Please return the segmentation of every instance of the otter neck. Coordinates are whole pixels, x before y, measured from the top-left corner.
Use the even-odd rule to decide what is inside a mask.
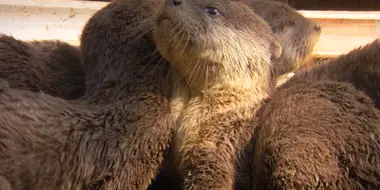
[[[191,96],[196,95],[204,91],[206,91],[215,87],[226,86],[238,88],[248,92],[259,97],[266,97],[270,91],[270,67],[258,70],[251,69],[237,69],[229,68],[227,69],[218,67],[212,64],[206,65],[204,64],[202,65],[198,63],[193,65],[186,68],[175,65],[174,64],[172,68],[174,73],[174,81],[181,81],[184,85],[188,95]]]

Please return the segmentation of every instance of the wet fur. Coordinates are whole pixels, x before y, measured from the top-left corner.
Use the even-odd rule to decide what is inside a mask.
[[[377,82],[378,75],[371,72],[378,61],[379,40],[359,49],[353,50],[346,55],[341,56],[327,64],[321,66],[304,73],[297,74],[277,90],[266,103],[261,111],[259,124],[254,141],[255,146],[254,161],[254,189],[356,189],[380,189],[380,114],[371,98],[364,93],[378,91]],[[364,76],[366,80],[358,80]]]
[[[11,88],[16,88],[25,89],[36,92],[41,91],[56,97],[70,100],[80,98],[84,93],[84,73],[81,67],[80,60],[79,49],[63,42],[57,41],[39,41],[25,42],[6,35],[0,35],[0,77],[8,81]]]

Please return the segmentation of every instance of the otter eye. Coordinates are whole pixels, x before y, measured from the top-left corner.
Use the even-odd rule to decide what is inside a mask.
[[[206,10],[205,11],[210,15],[214,16],[219,15],[219,12],[216,8],[208,7],[204,9]]]

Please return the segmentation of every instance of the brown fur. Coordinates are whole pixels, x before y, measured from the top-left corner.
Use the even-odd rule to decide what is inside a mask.
[[[133,89],[138,84],[144,86],[152,85],[152,91],[154,86],[151,82],[155,81],[155,73],[161,68],[165,68],[164,64],[158,64],[163,61],[160,56],[156,51],[156,47],[153,41],[152,31],[154,27],[155,12],[162,0],[147,0],[140,2],[132,0],[117,0],[97,12],[88,22],[84,28],[81,39],[81,51],[82,63],[86,76],[86,90],[84,99],[88,99],[97,104],[112,102],[116,99],[124,98],[124,93],[117,93],[124,84],[124,80],[132,81],[137,80],[142,82],[134,82]],[[134,73],[139,70],[142,73]],[[139,90],[146,90],[145,87]],[[120,81],[123,85],[119,85]]]
[[[343,82],[348,82],[354,85],[358,89],[363,91],[374,101],[377,108],[380,108],[380,39],[377,39],[372,42],[366,45],[351,51],[347,54],[342,55],[336,58],[320,64],[313,67],[302,69],[296,72],[294,78],[295,79],[301,78],[313,80],[320,80],[325,79]]]
[[[169,61],[173,69],[174,81],[172,104],[172,111],[173,117],[179,116],[175,128],[175,136],[172,142],[172,158],[168,158],[174,164],[183,184],[183,189],[236,189],[246,188],[251,183],[246,166],[249,157],[246,149],[253,134],[252,125],[255,119],[255,114],[262,101],[268,94],[270,87],[269,82],[271,66],[271,57],[278,58],[281,54],[281,46],[271,33],[270,28],[264,20],[252,12],[250,8],[239,2],[224,0],[189,0],[175,1],[167,0],[160,11],[156,24],[155,39],[158,49],[165,59]],[[220,10],[220,15],[209,15],[205,10],[210,7]],[[180,5],[173,5],[179,1]]]
[[[84,94],[84,75],[80,63],[79,49],[63,42],[57,41],[42,41],[24,42],[16,39],[10,36],[0,35],[0,78],[6,79],[10,84],[10,88],[18,88],[25,89],[37,92],[41,91],[51,95],[65,99],[76,99]]]
[[[246,3],[260,16],[270,25],[273,32],[279,41],[283,49],[282,55],[279,59],[275,60],[274,71],[274,76],[276,77],[289,72],[293,71],[310,62],[312,50],[319,39],[321,31],[319,24],[303,16],[294,9],[287,5],[288,4],[273,1],[253,0],[241,0]]]
[[[288,81],[275,92],[263,107],[260,117],[260,126],[256,132],[254,161],[254,189],[380,189],[380,114],[369,97],[349,83],[347,76],[355,78],[365,75],[369,68],[369,63],[372,67],[378,59],[374,52],[380,49],[379,42],[375,42],[361,49],[353,50],[347,55],[343,55],[324,69],[318,68],[312,70],[307,74],[297,75]],[[376,75],[370,74],[368,80],[362,81],[375,91],[378,91]],[[359,62],[364,64],[362,70]],[[367,65],[364,60],[369,60]],[[336,78],[332,76],[343,76]]]
[[[129,0],[112,1],[108,6],[97,12],[88,22],[83,31],[81,39],[81,53],[84,70],[86,74],[86,93],[83,99],[93,104],[101,105],[110,103],[124,107],[132,111],[122,109],[126,114],[130,112],[140,115],[139,119],[130,125],[128,130],[133,134],[129,138],[130,144],[126,149],[133,149],[128,158],[128,163],[125,167],[126,174],[123,184],[129,189],[146,189],[158,172],[162,163],[164,155],[169,145],[172,134],[172,124],[169,117],[170,112],[168,100],[170,96],[169,74],[169,66],[156,51],[156,47],[153,41],[152,31],[155,24],[155,15],[156,9],[162,1],[158,0],[147,0],[143,1]]]
[[[170,111],[168,100],[170,87],[167,86],[168,66],[164,61],[152,60],[152,54],[155,49],[151,34],[146,32],[139,25],[151,23],[154,27],[154,18],[148,18],[157,6],[157,1],[114,1],[94,15],[85,27],[82,37],[82,47],[84,58],[84,66],[91,63],[96,68],[102,70],[101,66],[112,68],[104,71],[107,80],[100,82],[95,94],[84,97],[82,104],[68,102],[40,93],[36,93],[20,90],[9,90],[0,94],[0,109],[5,110],[0,113],[0,175],[9,181],[13,189],[72,189],[89,188],[95,186],[106,189],[146,189],[158,172],[171,137],[171,123],[169,115]],[[142,21],[144,14],[147,18],[147,23]],[[142,16],[134,20],[135,15]],[[85,67],[86,71],[94,71]],[[89,105],[85,103],[94,103]]]

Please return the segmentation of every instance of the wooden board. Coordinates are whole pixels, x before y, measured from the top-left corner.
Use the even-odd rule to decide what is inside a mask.
[[[320,23],[322,27],[322,33],[319,41],[316,45],[313,54],[318,57],[333,57],[343,53],[345,53],[359,46],[364,45],[380,37],[380,11],[341,11],[298,11],[306,17],[314,20]]]
[[[12,35],[16,38],[23,40],[40,40],[57,39],[68,42],[73,45],[79,45],[79,38],[84,25],[87,21],[95,12],[108,4],[104,2],[61,0],[0,0],[0,33]],[[370,42],[380,37],[380,11],[375,11],[363,12],[357,11],[353,12],[347,11],[315,11],[301,10],[300,13],[309,18],[318,21],[322,27],[322,32],[321,37],[314,50],[313,55],[317,57],[333,57]]]

